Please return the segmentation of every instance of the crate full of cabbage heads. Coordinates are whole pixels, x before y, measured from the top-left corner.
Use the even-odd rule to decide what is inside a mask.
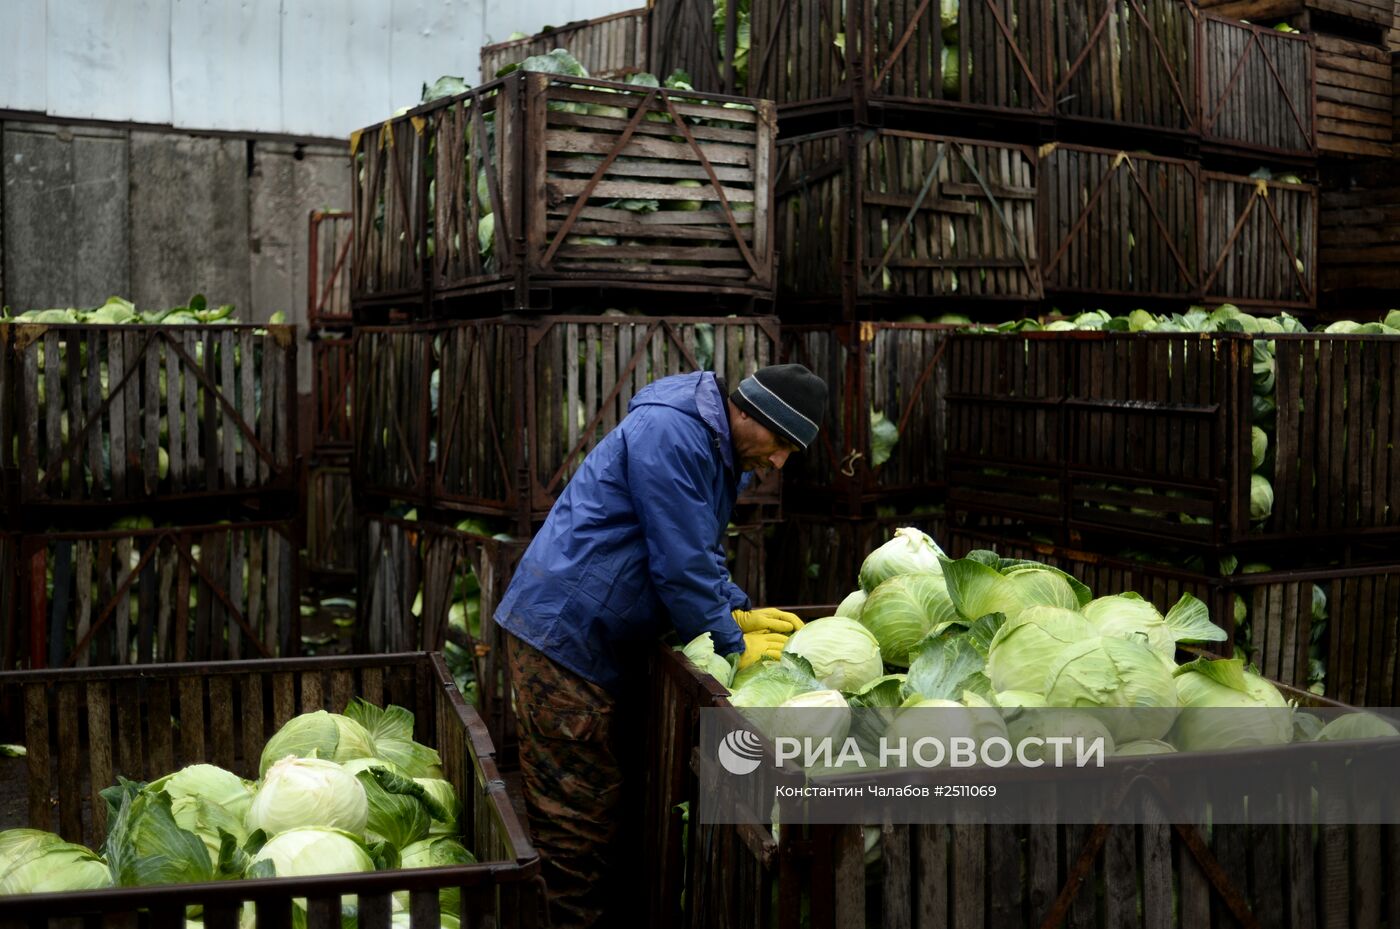
[[[8,751],[0,766],[6,796],[28,797],[27,817],[8,814],[0,834],[0,924],[118,926],[303,927],[307,929],[535,925],[539,907],[536,855],[508,801],[483,724],[455,689],[440,655],[408,653],[367,657],[235,662],[0,674]]]

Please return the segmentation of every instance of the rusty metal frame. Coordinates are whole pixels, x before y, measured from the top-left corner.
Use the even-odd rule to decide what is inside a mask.
[[[354,241],[353,215],[350,211],[332,210],[313,210],[309,219],[308,258],[308,321],[311,326],[348,325],[354,320],[349,305],[351,286],[348,261]],[[338,228],[343,223],[350,227],[339,247],[334,249],[335,257],[333,266],[322,282],[320,245],[323,225],[329,230],[332,242],[339,240]],[[327,308],[342,286],[344,299],[343,312],[326,312]],[[345,277],[343,285],[337,285],[343,273]]]

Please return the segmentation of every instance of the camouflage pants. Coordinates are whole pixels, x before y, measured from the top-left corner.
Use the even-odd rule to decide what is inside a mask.
[[[641,701],[624,701],[569,671],[515,636],[506,636],[520,739],[520,760],[531,839],[541,856],[543,873],[549,893],[551,919],[555,927],[589,927],[600,923],[605,916],[610,923],[645,921],[640,914],[648,896],[632,861],[641,842],[642,794],[639,763],[642,734],[633,717]]]

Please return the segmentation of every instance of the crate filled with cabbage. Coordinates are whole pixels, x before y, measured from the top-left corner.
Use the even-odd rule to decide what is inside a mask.
[[[1059,569],[1030,560],[1003,558],[986,549],[952,560],[925,533],[906,527],[864,559],[856,588],[830,615],[810,621],[790,636],[781,657],[737,671],[731,659],[715,654],[708,633],[684,646],[685,657],[729,689],[729,703],[738,708],[881,708],[890,730],[899,731],[902,709],[927,707],[1000,708],[1003,713],[979,716],[1014,746],[1027,737],[1056,733],[1102,737],[1109,755],[1204,751],[1338,737],[1352,727],[1397,735],[1384,721],[1357,722],[1347,716],[1324,725],[1306,713],[1263,715],[1274,727],[1253,725],[1233,731],[1211,724],[1213,717],[1186,711],[1206,707],[1254,707],[1287,710],[1300,693],[1262,678],[1238,658],[1215,658],[1206,649],[1227,639],[1225,631],[1212,622],[1205,604],[1188,594],[1164,614],[1134,591],[1095,592]],[[850,725],[852,714],[823,714],[837,729]],[[1097,714],[1095,709],[1153,710],[1130,714]],[[1041,711],[1016,716],[1016,709]]]
[[[535,859],[503,791],[481,720],[462,702],[440,657],[419,653],[372,658],[242,662],[205,666],[148,665],[142,675],[117,671],[0,674],[2,696],[26,711],[1,780],[29,797],[29,820],[0,832],[0,918],[37,914],[52,922],[77,917],[112,926],[146,911],[160,925],[227,926],[372,927],[455,926],[522,911],[511,885],[524,892]]]
[[[0,467],[15,470],[17,479],[11,502],[19,507],[122,505],[132,508],[159,498],[189,501],[292,490],[295,485],[296,339],[279,312],[268,325],[238,324],[232,305],[211,307],[203,295],[194,295],[187,306],[147,312],[118,296],[93,309],[44,309],[0,317],[0,425]]]
[[[1022,321],[1001,334],[958,334],[949,350],[950,500],[958,511],[1060,523],[1083,534],[1113,532],[1151,540],[1219,546],[1400,532],[1400,510],[1392,451],[1400,425],[1395,416],[1396,373],[1400,368],[1400,312],[1365,323],[1339,321],[1313,332],[1291,315],[1255,315],[1228,304],[1161,315],[1139,309],[1122,316],[1094,310],[1050,322]]]

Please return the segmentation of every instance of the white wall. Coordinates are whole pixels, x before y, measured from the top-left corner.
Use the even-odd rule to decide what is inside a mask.
[[[513,31],[528,32],[639,6],[641,0],[125,0],[0,0],[0,109],[45,113],[54,117],[144,122],[185,128],[340,137],[418,99],[421,84],[448,73],[476,79],[480,45],[505,39]]]

